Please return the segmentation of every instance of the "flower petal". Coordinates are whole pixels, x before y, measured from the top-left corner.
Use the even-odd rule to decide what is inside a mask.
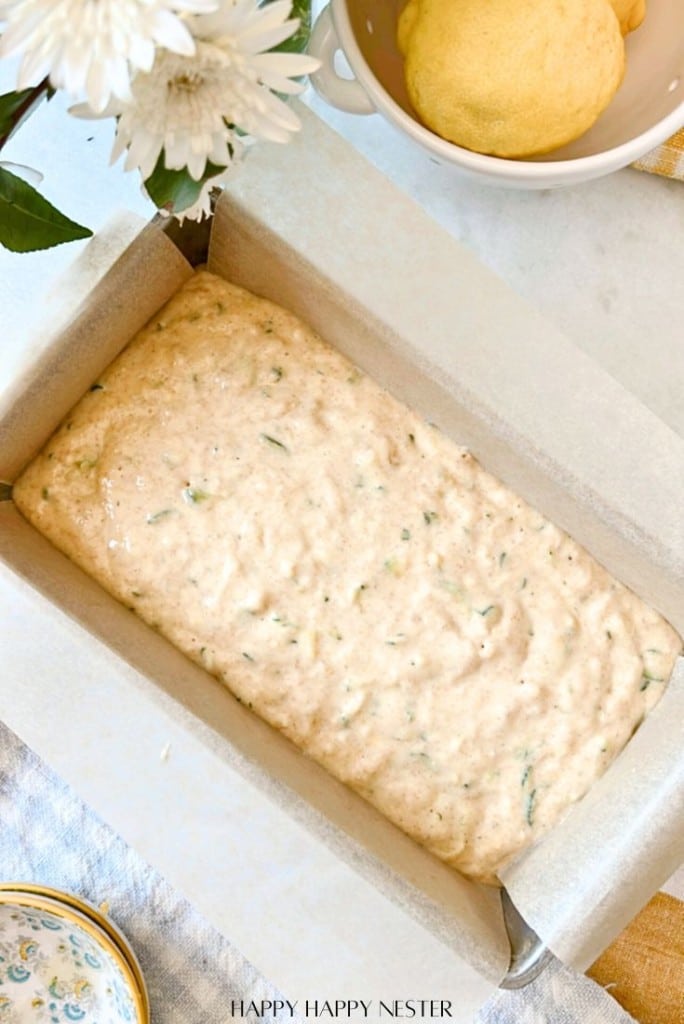
[[[296,32],[299,26],[298,18],[264,30],[256,26],[240,34],[240,46],[243,51],[254,53],[270,49],[282,43]]]
[[[312,73],[321,65],[317,59],[298,55],[281,53],[267,53],[254,56],[251,60],[251,66],[257,70],[261,81],[273,91],[293,95],[297,95],[305,89],[305,83],[291,79]],[[296,58],[292,61],[287,59],[291,57]]]
[[[175,0],[173,7],[178,10],[197,14],[214,12],[220,8],[220,0]]]
[[[22,49],[24,45],[41,25],[42,13],[36,10],[31,16],[27,16],[25,20],[10,24],[3,32],[0,42],[0,57],[9,56]]]
[[[0,167],[1,167],[22,178],[30,184],[34,186],[39,186],[45,177],[40,171],[22,164],[18,164],[7,161],[0,161]]]
[[[156,54],[156,49],[154,43],[151,39],[141,36],[137,36],[131,41],[128,58],[132,66],[142,71],[149,72],[153,66]]]
[[[73,116],[83,119],[92,120],[113,117],[118,117],[122,112],[122,106],[120,102],[115,99],[111,99],[105,108],[101,111],[97,112],[86,102],[75,104],[68,108],[68,112]]]
[[[17,90],[20,91],[26,88],[39,84],[50,72],[50,60],[39,54],[33,54],[27,53],[22,60],[17,77]]]
[[[187,56],[192,56],[195,52],[195,43],[192,35],[184,23],[167,11],[161,10],[155,16],[153,36],[156,42],[173,52]]]

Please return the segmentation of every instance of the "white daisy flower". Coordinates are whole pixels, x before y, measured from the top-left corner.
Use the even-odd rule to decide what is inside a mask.
[[[153,66],[157,45],[188,57],[195,52],[194,42],[184,17],[215,11],[220,0],[4,0],[0,5],[0,19],[7,22],[0,40],[0,58],[19,53],[22,57],[17,83],[18,90],[34,85],[47,76],[53,86],[75,96],[84,94],[93,111],[103,111],[112,95],[124,101],[130,99],[130,77],[136,71],[149,71]]]
[[[152,173],[163,149],[166,168],[172,170],[186,167],[195,180],[202,178],[207,161],[225,168],[232,162],[231,154],[240,135],[284,143],[302,126],[294,111],[271,90],[284,94],[298,94],[305,85],[291,79],[311,73],[320,63],[307,55],[263,52],[289,38],[299,27],[298,19],[290,19],[291,0],[276,0],[260,8],[258,0],[228,0],[217,13],[189,18],[186,23],[196,41],[195,55],[185,56],[160,50],[150,71],[137,73],[131,85],[131,102],[110,104],[101,116],[115,115],[118,119],[112,162],[126,152],[125,170],[139,167],[144,180]],[[89,116],[82,106],[73,111],[81,116]]]

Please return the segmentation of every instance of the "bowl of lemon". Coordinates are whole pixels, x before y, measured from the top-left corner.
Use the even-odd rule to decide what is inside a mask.
[[[309,49],[320,61],[320,69],[311,77],[315,88],[331,105],[355,114],[379,113],[437,160],[480,182],[516,188],[553,188],[589,180],[625,167],[660,144],[684,125],[684,4],[668,0],[404,0],[332,0],[316,19]],[[338,62],[342,52],[352,76]]]

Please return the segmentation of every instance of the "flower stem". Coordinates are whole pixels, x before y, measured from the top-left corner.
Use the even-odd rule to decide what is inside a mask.
[[[13,110],[10,126],[0,136],[0,152],[20,125],[32,112],[45,97],[50,98],[55,93],[47,77],[37,85],[23,91],[21,100]]]

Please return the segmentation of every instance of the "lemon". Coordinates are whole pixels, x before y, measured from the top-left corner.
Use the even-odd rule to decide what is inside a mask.
[[[590,127],[612,99],[624,74],[624,45],[617,18],[606,0],[411,0],[398,25],[398,45],[404,49],[406,88],[417,115],[430,129],[446,139],[471,150],[506,157],[521,157],[548,152],[578,137]]]
[[[420,0],[410,0],[400,13],[397,31],[397,44],[400,52],[405,56],[408,48],[409,38],[418,16]]]
[[[645,0],[610,0],[611,5],[620,23],[621,30],[624,36],[638,27],[644,19],[646,10]]]

